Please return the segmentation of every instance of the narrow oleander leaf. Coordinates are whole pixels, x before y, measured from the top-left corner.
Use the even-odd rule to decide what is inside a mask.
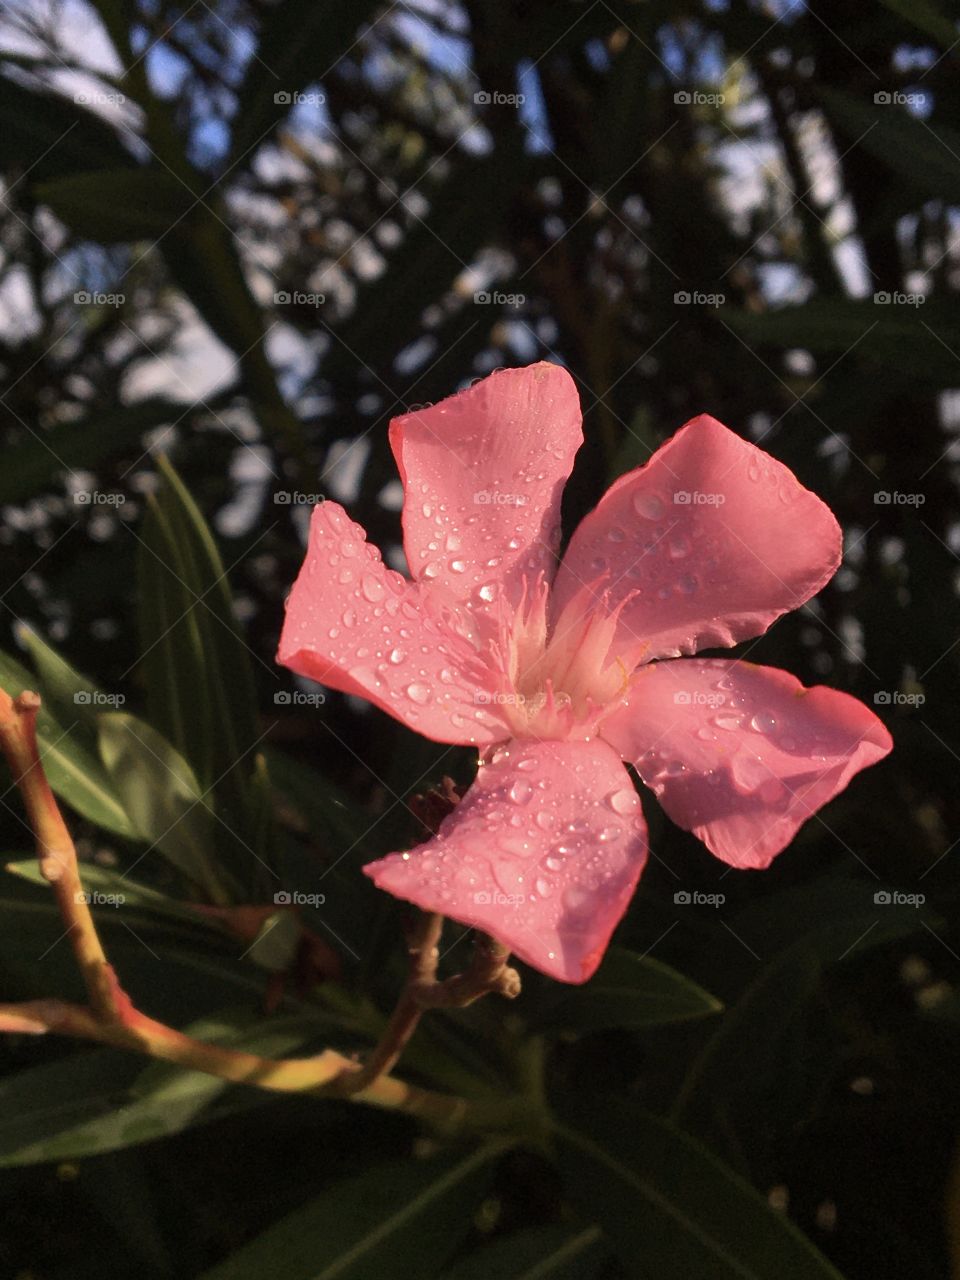
[[[472,1212],[484,1194],[503,1145],[482,1147],[474,1151],[421,1160],[411,1158],[382,1164],[357,1177],[334,1184],[329,1190],[279,1221],[233,1255],[204,1274],[201,1280],[260,1280],[266,1274],[282,1275],[285,1280],[420,1280],[436,1273],[470,1228]]]
[[[491,1276],[503,1280],[603,1280],[611,1274],[611,1258],[609,1249],[599,1227],[580,1224],[534,1227],[515,1232],[482,1248],[461,1260],[442,1276],[441,1280],[490,1280]]]
[[[217,1077],[160,1063],[145,1065],[135,1057],[110,1050],[85,1050],[53,1063],[5,1076],[0,1083],[0,1167],[82,1158],[165,1138],[211,1120],[269,1103],[272,1095],[251,1087],[234,1086]],[[321,1048],[334,1026],[317,1017],[290,1016],[259,1020],[246,1011],[228,1010],[184,1026],[185,1033],[203,1041],[275,1058]]]
[[[107,831],[123,837],[134,838],[137,832],[127,813],[119,792],[99,759],[80,739],[77,730],[82,718],[79,713],[73,720],[58,720],[47,706],[42,706],[37,718],[38,745],[48,779],[54,792],[80,815]],[[0,651],[0,686],[13,697],[25,690],[37,690],[40,681],[12,657]]]
[[[111,169],[59,176],[34,185],[33,193],[37,200],[45,204],[77,235],[98,243],[107,244],[160,238],[184,220],[198,201],[191,189],[168,171],[157,168],[140,167]]]
[[[711,1280],[841,1280],[835,1268],[787,1218],[770,1207],[764,1197],[703,1146],[665,1120],[637,1106],[633,1101],[619,1095],[614,1101],[570,1099],[561,1107],[557,1139],[566,1192],[579,1211],[601,1225],[629,1277],[686,1280],[693,1276],[709,1276]]]
[[[120,711],[99,716],[99,739],[102,761],[140,838],[163,854],[192,885],[200,889],[211,902],[223,904],[234,900],[239,887],[226,870],[217,865],[213,839],[214,815],[194,773],[179,752],[145,722]]]
[[[218,821],[214,835],[218,854],[242,889],[242,899],[257,902],[273,892],[277,884],[269,869],[269,825],[264,822],[262,778],[257,782],[259,744],[263,735],[258,719],[251,654],[235,616],[227,574],[207,523],[172,466],[161,458],[162,483],[144,523],[138,560],[142,670],[148,688],[148,719],[189,762],[205,795],[211,788]],[[250,844],[251,831],[264,837],[260,848]]]
[[[594,977],[582,987],[562,994],[558,1002],[542,1019],[545,1026],[583,1032],[619,1027],[634,1030],[702,1018],[721,1012],[723,1005],[696,983],[660,961],[614,947],[609,950]]]

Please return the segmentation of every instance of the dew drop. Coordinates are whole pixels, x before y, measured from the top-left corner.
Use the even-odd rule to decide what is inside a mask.
[[[734,730],[739,728],[741,723],[741,716],[725,713],[716,714],[712,719],[712,723],[717,727],[723,730]]]
[[[664,503],[657,495],[640,493],[634,496],[633,505],[636,512],[645,519],[656,520],[662,517],[664,510]]]
[[[753,731],[765,734],[769,734],[775,729],[777,722],[774,716],[768,713],[758,713],[752,716],[749,722],[749,726]]]
[[[509,796],[512,802],[519,805],[527,803],[530,799],[533,793],[533,788],[527,780],[523,779],[518,779],[513,785],[509,792]]]
[[[421,705],[425,704],[430,699],[430,690],[426,685],[418,683],[413,683],[407,687],[406,692],[408,697],[413,701]]]
[[[636,805],[637,798],[635,791],[623,789],[611,793],[607,800],[609,807],[615,812],[622,815],[632,812]]]
[[[450,562],[450,567],[451,571],[458,574],[465,572],[467,567],[466,562],[458,559]]]
[[[348,608],[343,612],[341,620],[345,626],[350,627],[354,626],[356,624],[357,618],[356,612],[352,609]]]
[[[621,838],[622,834],[621,828],[613,826],[602,828],[599,834],[598,838],[601,843],[611,843]]]
[[[371,574],[365,574],[362,580],[361,587],[362,593],[365,599],[371,603],[376,603],[384,598],[385,593],[385,589],[382,582]]]
[[[389,655],[389,660],[391,664],[398,665],[403,661],[405,654],[403,650],[398,648],[394,648]]]
[[[608,540],[615,543],[620,543],[624,541],[625,537],[624,530],[618,526],[611,526],[607,533]]]

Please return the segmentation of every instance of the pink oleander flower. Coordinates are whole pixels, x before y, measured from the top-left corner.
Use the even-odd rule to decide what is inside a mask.
[[[438,743],[475,744],[481,752],[478,778],[430,842],[364,868],[379,888],[492,934],[533,967],[567,982],[589,979],[630,899],[648,856],[641,802],[622,761],[631,762],[672,819],[734,868],[764,868],[787,845],[801,824],[893,746],[881,721],[854,697],[739,659],[698,659],[681,656],[759,636],[781,615],[802,605],[830,581],[841,560],[841,532],[830,510],[783,465],[706,415],[683,426],[645,465],[620,477],[577,529],[558,565],[561,494],[582,439],[580,406],[574,383],[562,368],[544,363],[495,373],[448,400],[394,419],[389,436],[404,485],[403,535],[412,581],[389,568],[338,504],[325,501],[313,510],[306,560],[289,597],[277,660],[328,687],[361,696]]]

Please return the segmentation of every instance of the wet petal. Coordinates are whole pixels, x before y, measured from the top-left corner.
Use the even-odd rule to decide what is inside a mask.
[[[644,466],[619,478],[575,532],[554,582],[554,617],[581,586],[606,573],[612,603],[636,591],[621,615],[618,637],[623,645],[648,640],[646,659],[694,652],[705,647],[732,644],[765,631],[776,618],[804,603],[827,583],[840,563],[841,533],[832,513],[817,496],[802,486],[790,470],[710,417],[700,416],[681,429]]]
[[[485,613],[502,592],[510,605],[518,601],[524,571],[532,582],[541,569],[553,578],[555,549],[559,538],[560,497],[582,437],[579,398],[571,376],[559,366],[544,362],[527,367],[497,371],[468,389],[433,406],[394,418],[389,437],[405,487],[403,522],[405,551],[413,579],[442,588],[453,600],[470,601],[473,608]]]
[[[612,714],[601,727],[601,735],[635,765],[644,782],[653,789],[668,815],[679,825],[697,835],[717,857],[739,868],[763,868],[787,845],[801,824],[841,791],[858,771],[882,759],[893,747],[889,733],[877,717],[855,697],[823,686],[807,689],[790,673],[741,661],[680,659],[648,665],[636,673],[624,708]]]
[[[378,886],[395,895],[489,932],[530,965],[559,980],[578,983],[590,978],[629,902],[647,857],[646,830],[638,796],[617,754],[603,742],[543,742],[516,740],[495,752],[457,808],[443,821],[436,838],[406,854],[393,854],[364,868]]]
[[[329,687],[366,698],[424,736],[441,742],[486,744],[508,736],[504,726],[490,709],[485,687],[486,670],[478,666],[472,645],[456,631],[456,620],[424,599],[418,587],[384,565],[377,549],[365,540],[365,532],[334,502],[324,502],[313,510],[307,556],[288,599],[277,661]]]

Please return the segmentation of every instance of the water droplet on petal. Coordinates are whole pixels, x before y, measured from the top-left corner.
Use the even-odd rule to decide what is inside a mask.
[[[426,685],[418,683],[413,683],[407,687],[406,692],[408,697],[413,701],[421,705],[429,701],[430,695],[430,690]]]
[[[371,574],[365,574],[362,580],[361,588],[364,598],[371,603],[375,603],[383,599],[385,593],[385,589],[382,581]]]
[[[389,660],[392,664],[397,665],[401,663],[405,656],[404,651],[398,648],[394,648],[389,655]]]
[[[633,505],[636,512],[645,519],[656,520],[662,517],[664,510],[663,502],[656,494],[639,493],[634,496]]]
[[[467,567],[466,562],[458,559],[450,562],[450,566],[451,571],[459,574],[465,572]]]
[[[517,804],[524,804],[529,801],[533,793],[533,788],[529,782],[524,779],[518,779],[511,788],[509,794],[511,801]]]
[[[615,812],[621,815],[631,813],[637,804],[637,794],[632,790],[623,789],[611,793],[607,800],[609,807]]]
[[[357,620],[356,612],[352,609],[348,608],[342,613],[342,621],[345,626],[351,627],[355,625]]]
[[[602,828],[599,834],[598,838],[601,843],[611,843],[621,838],[622,834],[621,828],[613,826]]]
[[[768,713],[757,712],[749,721],[749,726],[753,731],[765,734],[769,734],[775,729],[777,722],[774,716]]]

